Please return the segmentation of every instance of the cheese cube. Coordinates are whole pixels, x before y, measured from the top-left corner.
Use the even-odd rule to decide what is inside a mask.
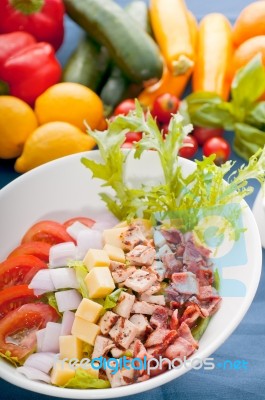
[[[94,345],[96,337],[100,332],[100,327],[97,325],[77,316],[76,316],[73,324],[71,333],[78,338],[83,341],[91,345]]]
[[[74,365],[70,367],[68,363],[58,360],[60,361],[57,361],[52,370],[51,375],[51,383],[58,386],[62,386],[64,385],[71,379],[75,376],[75,370]]]
[[[81,340],[76,337],[72,335],[68,335],[66,336],[60,336],[59,339],[60,359],[64,359],[65,358],[69,360],[73,358],[81,359],[83,354],[82,348],[82,344]]]
[[[103,309],[102,305],[99,304],[89,299],[85,298],[83,298],[75,314],[77,316],[86,320],[90,322],[96,323]]]
[[[123,221],[114,226],[114,228],[121,228],[128,227],[128,225],[127,221]]]
[[[121,263],[125,263],[125,256],[124,251],[120,248],[109,244],[105,244],[104,249],[108,255],[111,261],[116,261]]]
[[[121,238],[121,234],[126,231],[127,231],[128,228],[126,227],[120,227],[122,228],[118,228],[108,229],[103,231],[103,240],[105,244],[109,244],[116,247],[123,248],[123,244]]]
[[[104,250],[94,249],[90,249],[87,253],[83,261],[84,265],[85,264],[89,271],[95,267],[105,267],[110,265],[110,260],[106,251]]]
[[[112,292],[115,288],[115,284],[111,275],[111,273],[108,267],[102,267],[100,268],[93,268],[87,275],[85,279],[85,282],[87,286],[90,298],[103,298],[105,297]]]

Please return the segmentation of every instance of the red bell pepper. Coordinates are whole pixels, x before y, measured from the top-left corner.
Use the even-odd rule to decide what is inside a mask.
[[[42,41],[50,43],[56,50],[61,46],[64,35],[64,25],[63,25],[64,9],[63,0],[0,0],[0,33],[8,33],[16,31],[24,31],[33,35],[37,41]]]
[[[42,42],[38,43],[34,43],[34,38],[32,38],[34,44],[26,44],[23,49],[23,39],[25,44],[25,32],[18,32],[16,37],[18,41],[13,43],[13,51],[7,49],[10,39],[15,37],[14,33],[4,35],[0,35],[0,94],[8,93],[21,99],[31,105],[34,105],[35,99],[49,87],[59,82],[62,70],[60,65],[55,56],[54,49],[50,44]],[[23,34],[23,38],[18,36]]]

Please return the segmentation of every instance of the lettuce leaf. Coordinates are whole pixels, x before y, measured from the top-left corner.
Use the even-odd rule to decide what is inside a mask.
[[[62,315],[59,310],[58,307],[54,292],[49,292],[44,295],[46,298],[48,304],[55,309],[57,313],[61,316],[62,316]]]
[[[83,298],[89,298],[89,294],[88,291],[87,286],[85,283],[85,278],[88,273],[87,267],[86,267],[82,261],[71,261],[68,263],[68,267],[71,268],[75,269],[77,280],[80,286],[79,288],[79,292],[80,292]]]
[[[70,379],[63,387],[67,388],[84,389],[94,388],[95,389],[103,389],[111,387],[109,381],[93,377],[93,376],[89,375],[89,373],[84,370],[80,368],[76,370],[74,378]]]
[[[115,307],[116,306],[120,296],[122,292],[123,291],[127,290],[123,288],[119,288],[110,294],[111,295],[106,296],[103,306],[105,310],[111,309]]]
[[[24,361],[20,360],[16,357],[11,356],[11,352],[10,351],[6,351],[6,353],[4,353],[0,352],[0,357],[1,357],[10,363],[14,366],[17,367],[23,365],[23,362]]]

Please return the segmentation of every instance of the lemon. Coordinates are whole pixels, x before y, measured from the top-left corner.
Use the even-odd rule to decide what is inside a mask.
[[[22,155],[16,160],[15,167],[15,171],[22,173],[30,170],[40,165],[52,160],[68,155],[84,151],[91,150],[95,145],[95,141],[73,125],[65,122],[50,122],[39,127],[30,135],[25,143]]]
[[[44,124],[53,121],[64,121],[72,124],[84,131],[86,130],[84,123],[85,120],[91,128],[95,130],[103,118],[103,104],[99,96],[90,89],[82,85],[77,83],[63,82],[50,87],[41,95],[37,99],[35,105],[35,112],[40,124]]]
[[[18,98],[11,96],[0,96],[0,158],[5,159],[10,159],[19,156],[22,152],[23,146],[27,138],[38,126],[37,119],[33,111],[28,104]]]

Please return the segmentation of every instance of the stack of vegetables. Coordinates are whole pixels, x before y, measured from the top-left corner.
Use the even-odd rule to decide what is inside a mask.
[[[264,104],[261,97],[265,91],[264,46],[265,31],[261,22],[265,14],[265,0],[255,2],[242,11],[233,27],[224,15],[216,13],[207,15],[198,25],[195,17],[187,8],[184,0],[150,0],[149,8],[144,0],[133,0],[124,10],[113,0],[57,0],[1,1],[0,6],[5,11],[0,15],[0,93],[0,158],[7,159],[20,157],[14,167],[19,172],[24,172],[48,161],[69,154],[92,149],[96,143],[85,135],[84,119],[91,128],[105,130],[107,126],[105,118],[123,113],[134,107],[133,100],[137,97],[143,106],[151,109],[165,137],[170,114],[178,110],[195,124],[194,133],[187,138],[179,155],[190,158],[194,156],[199,145],[203,145],[204,155],[215,153],[217,164],[226,161],[230,154],[229,144],[222,138],[224,130],[235,130],[234,150],[247,160],[259,147],[264,145]],[[82,38],[62,70],[55,53],[63,42],[63,24],[64,10],[84,31]],[[129,132],[123,147],[131,148],[133,142],[141,139],[141,132]],[[191,78],[193,93],[181,102],[179,102]]]

